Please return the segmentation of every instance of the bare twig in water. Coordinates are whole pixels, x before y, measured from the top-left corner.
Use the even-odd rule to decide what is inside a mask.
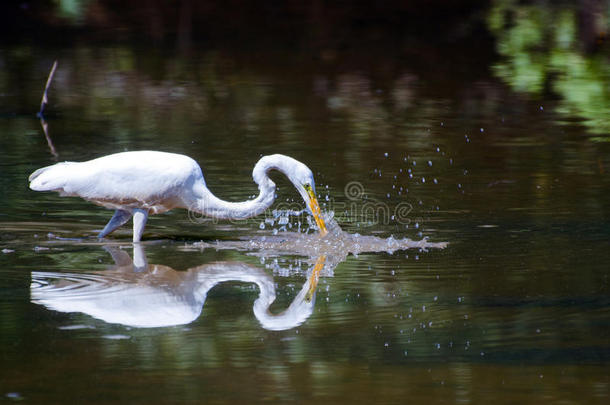
[[[58,154],[50,137],[48,131],[48,124],[44,117],[44,110],[48,102],[48,98],[47,93],[55,73],[57,66],[57,61],[54,61],[53,65],[49,74],[44,90],[41,102],[40,111],[36,114],[40,119],[41,125],[51,153],[56,159],[60,155]]]
[[[38,116],[42,118],[43,117],[44,109],[48,103],[48,98],[47,96],[48,90],[53,79],[57,66],[57,60],[55,60],[53,64],[49,75],[45,86],[41,102],[40,111],[38,112]]]

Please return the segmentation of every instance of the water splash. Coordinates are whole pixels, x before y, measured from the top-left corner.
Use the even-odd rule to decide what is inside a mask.
[[[332,213],[323,213],[323,217],[329,234],[322,236],[317,233],[285,232],[278,233],[271,236],[249,237],[236,241],[217,241],[212,243],[203,241],[194,243],[190,247],[202,249],[208,248],[221,249],[233,249],[251,251],[258,251],[262,254],[267,255],[293,254],[314,258],[322,256],[333,258],[336,263],[343,261],[350,254],[355,255],[372,252],[386,252],[391,254],[398,250],[417,249],[425,250],[430,249],[444,249],[449,242],[429,242],[426,237],[418,241],[407,238],[398,239],[393,237],[385,238],[349,233],[342,230],[339,225],[334,219]]]

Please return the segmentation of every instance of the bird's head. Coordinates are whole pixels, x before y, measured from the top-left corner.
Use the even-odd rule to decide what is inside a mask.
[[[328,232],[324,221],[321,216],[321,212],[319,204],[317,200],[315,188],[315,182],[311,170],[305,165],[295,160],[296,164],[294,168],[294,173],[288,176],[291,181],[295,186],[302,197],[307,207],[313,216],[322,236],[325,236]]]
[[[316,197],[315,190],[315,185],[312,178],[312,182],[303,183],[299,190],[307,206],[314,218],[322,236],[325,236],[328,232],[324,220],[322,219],[319,204]]]
[[[273,169],[278,170],[286,175],[293,184],[303,199],[308,209],[313,216],[322,236],[325,236],[328,232],[324,221],[321,216],[320,207],[316,198],[315,183],[312,171],[304,164],[293,158],[279,154],[262,157],[255,167],[253,174],[254,180],[259,184],[263,183],[263,178],[268,179],[266,172]]]

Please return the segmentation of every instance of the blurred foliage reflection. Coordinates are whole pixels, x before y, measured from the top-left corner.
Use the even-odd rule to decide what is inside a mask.
[[[488,16],[489,28],[498,40],[497,50],[505,58],[494,65],[494,72],[517,91],[539,95],[550,90],[561,98],[556,110],[564,116],[566,121],[571,121],[572,116],[582,117],[583,123],[590,133],[607,135],[610,131],[610,56],[607,38],[610,27],[610,4],[604,1],[551,2],[523,2],[512,0],[496,0]]]

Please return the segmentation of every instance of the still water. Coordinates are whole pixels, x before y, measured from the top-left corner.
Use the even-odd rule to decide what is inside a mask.
[[[610,135],[607,116],[598,114],[604,100],[592,99],[590,108],[565,108],[571,101],[554,93],[518,91],[509,54],[478,62],[490,67],[473,71],[445,66],[428,69],[421,60],[385,59],[373,67],[339,54],[322,63],[302,54],[194,51],[188,57],[137,47],[80,45],[67,49],[42,49],[26,45],[0,49],[0,359],[0,395],[6,400],[91,403],[341,401],[361,403],[606,403],[609,395],[610,333],[610,293],[608,282],[610,223]],[[142,245],[131,245],[131,227],[126,225],[101,242],[95,238],[112,213],[79,199],[29,191],[26,177],[37,168],[65,160],[80,161],[123,150],[155,149],[186,154],[200,162],[209,187],[219,197],[233,201],[246,200],[257,192],[250,173],[261,154],[284,153],[305,162],[313,171],[322,208],[340,227],[329,245],[321,249],[305,215],[287,215],[304,208],[292,185],[279,174],[272,176],[279,187],[275,211],[246,221],[220,221],[194,217],[182,209],[149,218]],[[36,113],[48,71],[56,58],[60,62],[49,95],[47,141]],[[607,94],[610,73],[606,68],[599,79]]]

